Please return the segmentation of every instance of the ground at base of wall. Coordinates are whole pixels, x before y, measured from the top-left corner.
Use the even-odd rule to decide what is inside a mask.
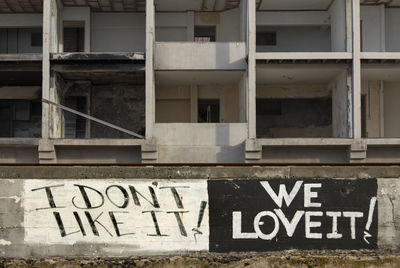
[[[5,258],[0,258],[0,267],[26,267],[43,268],[97,267],[164,267],[188,267],[192,268],[209,267],[298,267],[385,267],[400,267],[400,252],[384,251],[370,251],[364,250],[358,251],[354,250],[348,251],[309,251],[287,250],[289,251],[256,253],[239,253],[219,254],[205,253],[191,254],[176,256],[154,256],[123,258],[64,258],[60,257],[19,259]]]

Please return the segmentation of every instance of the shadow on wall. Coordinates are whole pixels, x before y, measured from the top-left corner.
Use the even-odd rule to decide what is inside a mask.
[[[215,144],[219,147],[219,151],[216,155],[216,163],[245,163],[245,141],[236,145],[228,145],[231,137],[231,129],[230,124],[224,124],[223,126],[214,128],[216,132],[215,137],[216,137]]]

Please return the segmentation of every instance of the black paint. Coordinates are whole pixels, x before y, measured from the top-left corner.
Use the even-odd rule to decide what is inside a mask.
[[[274,192],[278,194],[279,184],[285,184],[288,193],[290,193],[297,180],[270,179],[266,180],[208,180],[210,240],[209,249],[215,252],[244,251],[260,251],[292,249],[377,249],[378,219],[378,204],[376,203],[373,212],[372,223],[368,231],[371,236],[366,240],[371,244],[365,243],[364,238],[371,199],[377,195],[377,179],[342,180],[338,179],[304,179],[299,191],[289,207],[283,202],[281,209],[290,222],[297,211],[323,211],[323,217],[312,217],[312,221],[321,221],[321,227],[311,228],[312,232],[322,233],[322,239],[305,238],[305,215],[301,218],[292,237],[288,236],[285,228],[279,218],[279,230],[276,236],[271,240],[264,240],[260,238],[246,239],[232,239],[233,230],[232,217],[232,211],[242,211],[241,232],[254,233],[254,218],[260,211],[272,211],[279,208],[260,183],[260,181],[268,181]],[[356,218],[356,239],[351,239],[350,219],[342,216],[337,219],[337,231],[343,235],[341,239],[327,239],[327,233],[332,232],[332,218],[325,215],[327,211],[353,212],[363,212],[363,218]],[[322,203],[321,207],[304,207],[304,185],[308,183],[321,183],[323,187],[312,190],[318,193],[318,197],[311,201]],[[273,230],[274,222],[270,217],[262,217],[264,224],[260,226],[262,232],[268,234]]]
[[[125,233],[123,234],[120,232],[119,225],[121,225],[124,223],[122,222],[118,222],[115,217],[115,214],[120,213],[127,213],[129,212],[121,211],[110,211],[109,214],[111,220],[113,224],[114,229],[118,237],[123,236],[136,234],[132,232],[130,233]]]
[[[122,186],[118,185],[111,185],[106,188],[106,195],[110,202],[114,205],[119,208],[126,208],[128,206],[129,202],[129,197],[128,193]],[[120,190],[124,198],[122,206],[117,204],[110,198],[109,194],[109,190],[113,188],[116,188]]]
[[[149,186],[148,188],[152,198],[152,201],[148,200],[144,195],[137,191],[135,187],[131,185],[130,184],[129,188],[133,197],[134,203],[135,205],[140,206],[141,206],[138,196],[139,195],[155,208],[160,208],[160,206],[157,197],[153,188]]]
[[[47,201],[48,199],[49,205],[51,207],[40,208],[35,209],[37,210],[49,209],[58,208],[66,208],[64,207],[60,207],[56,206],[54,199],[53,192],[52,194],[51,188],[62,187],[65,185],[55,185],[53,186],[49,186],[32,189],[31,191],[35,191],[44,189],[46,193]]]
[[[85,203],[86,207],[81,207],[77,206],[74,200],[75,200],[76,196],[75,195],[72,199],[72,203],[76,208],[83,209],[94,209],[103,206],[104,202],[104,197],[102,193],[96,189],[88,186],[76,184],[74,184],[75,187],[76,185],[79,189],[82,197]],[[93,205],[91,202],[85,189],[87,188],[95,192],[100,196],[102,201],[101,202],[99,205]]]
[[[93,219],[89,211],[85,211],[85,215],[86,215],[88,221],[93,233],[95,236],[99,236],[99,232],[96,226],[96,223],[100,225],[112,238],[113,236],[111,233],[98,219],[102,216],[103,212],[101,212],[93,221]]]

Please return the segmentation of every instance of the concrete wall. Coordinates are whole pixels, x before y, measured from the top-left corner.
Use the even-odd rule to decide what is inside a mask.
[[[380,92],[381,88],[381,84],[380,81],[362,81],[362,93],[365,97],[365,105],[366,103],[365,109],[366,127],[367,137],[374,138],[382,137],[381,132],[381,96]]]
[[[59,34],[59,51],[63,53],[63,32],[64,22],[84,22],[84,52],[90,52],[94,50],[91,47],[91,42],[94,37],[92,36],[93,28],[92,21],[92,17],[91,11],[89,7],[65,7],[59,12],[62,12],[60,17],[62,21],[61,26],[60,24],[58,28]]]
[[[43,22],[43,18],[42,14],[37,13],[39,14],[2,14],[0,17],[0,26],[1,28],[14,27],[42,27]]]
[[[396,138],[400,137],[400,126],[398,118],[400,111],[399,101],[400,99],[400,83],[386,83],[385,81],[384,86],[384,131],[385,137],[396,137]]]
[[[362,34],[362,51],[369,52],[378,52],[386,50],[382,41],[382,35],[385,35],[382,32],[382,22],[384,18],[382,18],[381,6],[361,6],[360,13],[362,31],[361,36]]]
[[[39,163],[38,154],[38,150],[37,146],[22,147],[8,146],[1,145],[0,148],[0,163],[5,164],[9,164],[22,163],[20,164],[29,163]]]
[[[92,13],[92,33],[91,48],[93,52],[145,52],[145,13]]]
[[[348,161],[348,148],[344,146],[334,146],[330,147],[314,146],[302,146],[301,148],[297,148],[288,146],[281,146],[277,147],[273,146],[263,146],[261,163],[266,163],[342,163]]]
[[[215,43],[169,42],[157,42],[155,46],[155,59],[154,68],[157,70],[179,70],[184,69],[189,70],[220,69],[224,70],[231,69],[245,70],[247,66],[246,59],[245,42],[229,43]]]
[[[277,44],[276,46],[257,46],[257,52],[326,52],[331,51],[331,31],[329,27],[323,26],[264,26],[262,27],[258,26],[257,29],[258,32],[276,32]]]
[[[2,233],[0,249],[4,257],[34,257],[39,258],[48,256],[83,257],[130,257],[140,255],[178,254],[194,252],[219,252],[280,251],[288,249],[317,250],[346,250],[356,254],[356,250],[367,249],[377,251],[400,250],[400,221],[395,208],[399,205],[400,171],[398,167],[359,167],[349,166],[327,167],[161,167],[48,167],[0,167],[2,205],[0,214]],[[273,229],[265,229],[258,224],[261,218],[266,219]],[[288,197],[284,199],[282,191],[286,191]],[[291,222],[288,215],[295,215]]]
[[[350,125],[349,121],[351,116],[351,88],[348,84],[348,75],[347,71],[343,71],[342,73],[338,75],[336,79],[330,84],[330,88],[332,93],[332,123],[333,137],[338,138],[347,138],[351,136],[351,132]]]
[[[400,23],[400,8],[388,8],[386,9],[385,10],[385,30],[386,38],[386,51],[391,52],[400,52],[400,31],[398,27]]]
[[[69,164],[74,163],[78,164],[82,163],[89,164],[109,164],[128,163],[132,164],[137,163],[141,163],[141,148],[138,146],[109,146],[105,147],[97,146],[56,146],[55,148],[57,160],[57,163],[61,164],[65,163]]]
[[[227,123],[240,122],[239,107],[239,89],[237,85],[224,85],[218,86],[214,85],[206,86],[198,86],[194,85],[197,93],[193,96],[190,86],[168,87],[163,87],[160,85],[156,87],[156,122],[159,123],[197,123],[197,105],[198,99],[216,99],[220,100],[220,123]],[[190,119],[192,114],[194,115],[194,120]]]
[[[42,45],[38,46],[31,46],[31,33],[39,33],[41,36],[42,29],[38,27],[36,28],[0,28],[0,53],[10,53],[8,54],[17,53],[42,53]]]
[[[329,10],[331,26],[331,51],[336,52],[342,52],[346,51],[346,0],[337,0],[330,6]]]

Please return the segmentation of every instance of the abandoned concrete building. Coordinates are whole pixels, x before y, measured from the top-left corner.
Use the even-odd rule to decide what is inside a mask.
[[[400,162],[400,41],[400,0],[110,0],[0,0],[0,163],[281,163]]]

